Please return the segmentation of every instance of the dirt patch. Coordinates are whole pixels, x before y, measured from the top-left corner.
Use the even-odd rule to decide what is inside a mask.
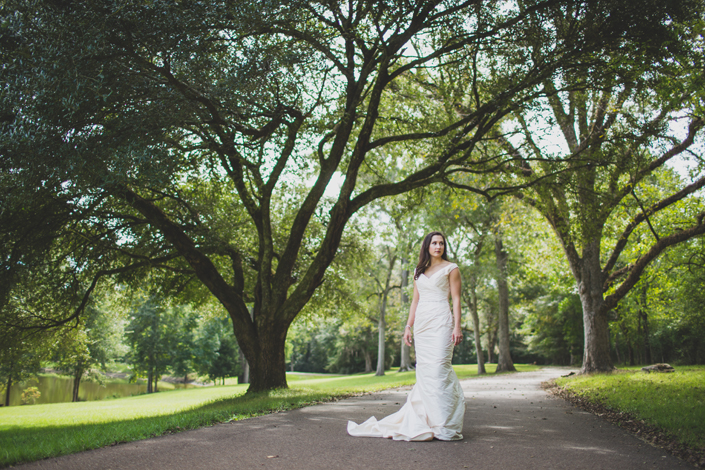
[[[705,449],[694,448],[681,443],[668,433],[662,429],[649,424],[628,413],[614,410],[601,403],[590,401],[558,386],[553,379],[542,383],[541,387],[549,393],[565,400],[580,408],[606,420],[630,432],[640,439],[652,445],[665,450],[675,456],[693,465],[697,468],[705,468]]]

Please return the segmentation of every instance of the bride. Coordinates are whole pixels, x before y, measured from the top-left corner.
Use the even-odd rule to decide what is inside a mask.
[[[462,339],[460,297],[461,281],[457,265],[448,261],[445,249],[445,238],[441,232],[432,232],[424,238],[414,276],[414,292],[403,340],[411,347],[412,326],[414,330],[416,353],[416,383],[407,398],[406,402],[399,411],[378,421],[373,417],[359,425],[349,420],[347,430],[350,435],[361,437],[381,437],[407,441],[448,440],[460,440],[465,410],[463,390],[451,365],[453,349]],[[449,293],[452,297],[452,315],[448,302]]]

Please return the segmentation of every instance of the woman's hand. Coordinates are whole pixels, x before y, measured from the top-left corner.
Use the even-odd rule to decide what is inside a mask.
[[[412,337],[411,328],[406,326],[405,331],[403,337],[405,344],[411,347],[412,345]]]
[[[456,345],[457,345],[462,341],[463,337],[462,330],[461,332],[460,326],[455,326],[452,335],[452,340],[455,346]]]

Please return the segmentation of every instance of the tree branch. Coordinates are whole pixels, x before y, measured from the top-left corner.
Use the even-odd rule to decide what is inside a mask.
[[[46,323],[39,325],[24,325],[5,322],[7,326],[21,330],[38,330],[56,328],[65,325],[73,320],[78,319],[85,309],[92,293],[96,287],[98,282],[102,277],[125,273],[142,267],[151,266],[158,266],[162,263],[176,258],[181,255],[173,254],[164,257],[146,260],[118,268],[100,270],[94,275],[91,283],[83,295],[80,303],[69,316],[59,320],[48,318],[42,315],[31,315]]]
[[[241,296],[236,292],[234,288],[227,284],[209,258],[198,249],[192,239],[187,236],[180,226],[175,223],[159,208],[124,185],[112,184],[106,185],[106,189],[114,196],[124,200],[148,219],[174,247],[194,270],[199,279],[218,299],[230,314],[234,322],[239,323],[242,330],[249,330],[254,335],[256,334],[247,308]]]
[[[618,240],[602,272],[604,277],[612,282],[614,277],[609,274],[614,267],[627,244],[629,237],[636,228],[639,225],[650,216],[681,200],[701,188],[705,187],[705,175],[680,191],[652,205],[645,211],[642,207],[642,212],[635,217],[625,228]]]
[[[652,260],[658,257],[666,248],[683,242],[700,235],[705,234],[705,211],[697,216],[697,224],[685,230],[679,231],[669,236],[661,238],[647,253],[642,256],[624,272],[629,272],[627,278],[616,288],[614,292],[606,297],[604,303],[601,308],[604,313],[616,307],[618,303],[639,280],[643,272]]]

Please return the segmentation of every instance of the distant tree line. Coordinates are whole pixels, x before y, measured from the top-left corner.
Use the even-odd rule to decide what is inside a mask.
[[[55,330],[28,335],[8,347],[3,344],[0,374],[4,387],[4,405],[9,406],[11,385],[23,382],[39,373],[42,367],[49,365],[54,369],[73,378],[72,401],[78,401],[81,381],[94,379],[105,382],[104,372],[113,371],[118,363],[128,366],[130,381],[146,381],[147,393],[157,392],[160,379],[166,375],[182,378],[185,384],[200,378],[215,383],[224,383],[226,378],[237,377],[242,374],[241,354],[230,329],[228,318],[212,314],[209,309],[182,305],[173,305],[157,296],[135,295],[131,300],[122,288],[103,293],[100,301],[92,302],[80,323]]]

